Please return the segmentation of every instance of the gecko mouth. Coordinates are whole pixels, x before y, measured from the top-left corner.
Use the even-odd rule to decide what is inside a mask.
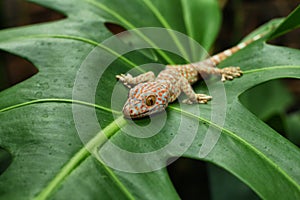
[[[145,117],[151,115],[150,111],[145,111],[145,112],[138,114],[131,114],[125,113],[123,112],[125,118],[130,119],[136,119]]]
[[[142,118],[142,117],[150,115],[149,112],[150,111],[148,111],[138,114],[125,114],[124,112],[124,117],[129,119],[133,119]]]
[[[146,117],[152,116],[158,114],[164,110],[163,106],[162,108],[154,108],[150,110],[148,110],[138,114],[133,114],[124,110],[123,111],[124,117],[128,119],[136,119]],[[160,105],[162,106],[161,103]]]

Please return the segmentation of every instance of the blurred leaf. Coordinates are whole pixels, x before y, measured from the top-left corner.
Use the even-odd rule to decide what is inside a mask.
[[[286,118],[286,130],[287,138],[288,138],[295,144],[299,146],[300,146],[300,111],[293,113],[287,115]]]
[[[299,21],[300,15],[300,11],[299,13],[300,7],[298,6],[280,25],[280,26],[275,29],[269,37],[269,39],[273,39],[290,31],[299,27],[300,27]]]
[[[197,41],[207,50],[211,47],[218,33],[220,28],[221,20],[220,9],[217,1],[197,0],[181,0],[182,5],[183,9],[183,17],[185,22],[186,30],[188,35],[193,38]],[[203,59],[204,55],[194,55],[192,60],[196,60]]]
[[[210,184],[211,192],[211,196],[213,200],[218,200],[237,199],[250,200],[259,199],[257,195],[248,187],[242,182],[232,175],[225,171],[213,165],[209,165]]]
[[[0,148],[0,175],[7,169],[10,164],[12,159],[9,153],[10,152],[5,151],[5,150]]]

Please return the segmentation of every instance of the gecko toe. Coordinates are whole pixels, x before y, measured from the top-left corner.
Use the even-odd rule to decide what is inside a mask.
[[[239,68],[241,67],[225,67],[227,68],[223,68],[221,72],[221,77],[222,75],[221,81],[232,80],[237,77],[240,77],[242,74],[243,73],[241,69]]]

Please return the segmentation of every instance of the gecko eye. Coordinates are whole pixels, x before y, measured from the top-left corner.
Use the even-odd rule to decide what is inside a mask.
[[[153,106],[154,105],[156,101],[156,97],[153,95],[149,95],[146,99],[146,105],[149,106]]]

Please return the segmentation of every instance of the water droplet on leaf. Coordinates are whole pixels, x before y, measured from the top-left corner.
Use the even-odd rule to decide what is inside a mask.
[[[42,92],[36,92],[35,95],[36,98],[41,98],[43,94]]]

